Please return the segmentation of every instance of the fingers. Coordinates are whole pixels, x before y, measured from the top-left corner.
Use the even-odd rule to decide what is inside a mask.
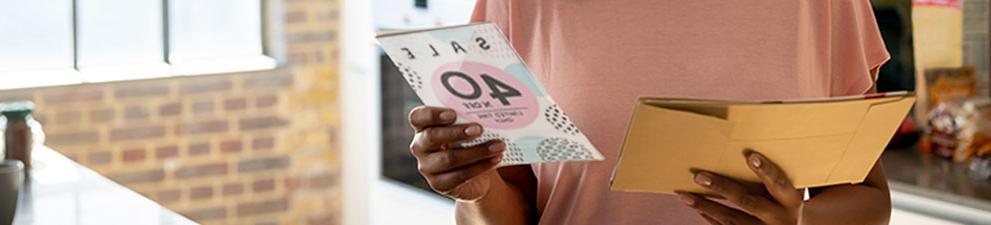
[[[452,109],[426,106],[419,106],[410,111],[409,120],[412,127],[418,132],[419,132],[428,127],[448,125],[456,121],[457,115]]]
[[[744,154],[747,158],[748,167],[756,173],[771,195],[781,204],[788,207],[796,207],[802,204],[803,198],[802,192],[795,188],[786,174],[775,164],[761,154],[754,151],[748,150]]]
[[[488,158],[488,160],[481,160],[467,165],[454,170],[433,175],[430,175],[426,177],[432,188],[439,193],[444,194],[448,194],[457,187],[471,179],[476,177],[487,171],[495,169],[501,159],[501,156],[497,157]]]
[[[776,215],[784,210],[766,197],[760,194],[749,190],[737,181],[706,171],[700,171],[695,174],[694,182],[708,189],[725,198],[742,209],[766,221],[777,220]]]
[[[505,144],[500,141],[489,141],[491,142],[468,148],[446,150],[429,153],[419,158],[419,169],[422,174],[436,174],[451,171],[460,167],[483,160],[487,160],[494,157],[499,157],[505,149]]]
[[[441,127],[432,127],[426,128],[416,134],[410,149],[413,152],[414,156],[419,156],[423,154],[440,150],[441,146],[460,141],[468,140],[479,136],[483,133],[483,129],[480,125],[472,123],[473,124],[466,124]]]
[[[706,220],[713,224],[761,224],[760,220],[744,212],[740,211],[691,193],[678,193],[680,200],[685,204],[699,211]]]

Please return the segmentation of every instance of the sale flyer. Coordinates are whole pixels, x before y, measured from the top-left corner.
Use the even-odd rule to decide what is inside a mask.
[[[476,122],[486,129],[482,137],[459,144],[466,147],[497,139],[505,141],[507,147],[500,166],[527,164],[547,162],[603,160],[603,157],[557,105],[526,66],[496,25],[489,23],[481,23],[430,29],[384,33],[377,36],[379,43],[398,68],[407,82],[425,105],[450,108],[458,113],[458,123]]]

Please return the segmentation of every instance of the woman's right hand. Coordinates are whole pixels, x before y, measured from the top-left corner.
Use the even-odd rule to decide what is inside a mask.
[[[412,110],[409,116],[410,125],[416,130],[416,134],[410,146],[410,151],[417,160],[419,172],[425,177],[432,189],[439,193],[460,201],[475,201],[482,198],[489,192],[493,179],[502,179],[495,170],[502,157],[502,153],[505,149],[505,143],[495,140],[478,145],[460,148],[452,143],[469,140],[479,137],[483,132],[483,128],[477,123],[453,125],[456,120],[457,115],[453,110],[444,108],[421,106]]]

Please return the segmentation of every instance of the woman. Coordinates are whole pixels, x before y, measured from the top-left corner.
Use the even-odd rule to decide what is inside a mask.
[[[727,200],[717,201],[694,194],[667,195],[610,191],[608,183],[635,99],[640,96],[749,100],[816,98],[861,94],[872,91],[877,71],[888,58],[868,0],[771,0],[749,1],[696,0],[688,1],[627,0],[479,0],[473,18],[474,22],[493,22],[499,26],[558,103],[608,159],[600,162],[566,162],[494,168],[505,147],[504,143],[492,142],[465,149],[448,148],[446,144],[478,137],[484,128],[476,124],[451,125],[457,115],[448,109],[421,107],[410,113],[411,124],[418,132],[410,148],[418,160],[421,172],[436,191],[457,200],[457,220],[459,224],[762,224],[886,224],[890,213],[889,191],[880,164],[874,166],[864,183],[811,189],[807,200],[803,190],[795,190],[785,174],[758,153],[746,154],[748,165],[762,180],[762,184],[751,185],[705,171],[695,173],[695,182]]]

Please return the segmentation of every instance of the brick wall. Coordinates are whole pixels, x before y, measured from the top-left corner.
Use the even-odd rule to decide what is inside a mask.
[[[339,2],[335,0],[284,0],[283,27],[286,44],[287,64],[275,70],[227,74],[0,91],[0,101],[28,99],[37,103],[36,117],[43,125],[47,134],[47,144],[54,149],[169,208],[204,224],[338,224],[340,220],[340,153],[336,133],[340,123],[337,92],[338,51],[337,40]]]

